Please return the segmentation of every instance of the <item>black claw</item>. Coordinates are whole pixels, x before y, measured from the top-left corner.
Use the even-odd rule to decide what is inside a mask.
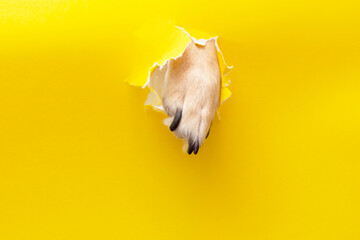
[[[195,144],[194,154],[196,155],[198,153],[199,147],[199,143],[197,140]]]
[[[171,125],[170,126],[170,130],[172,131],[176,130],[176,129],[178,126],[180,122],[182,115],[182,110],[177,110],[176,114],[175,115],[174,119]]]
[[[189,142],[189,146],[187,152],[189,155],[194,151],[195,147],[195,143],[190,137]]]
[[[208,138],[212,124],[212,122],[211,122],[208,132],[206,136],[206,140]]]

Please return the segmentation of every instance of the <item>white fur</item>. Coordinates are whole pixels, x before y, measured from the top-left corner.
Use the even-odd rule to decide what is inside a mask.
[[[206,42],[205,46],[198,45],[191,41],[184,52],[179,58],[170,60],[167,64],[167,69],[163,89],[163,93],[161,97],[165,112],[171,118],[165,121],[170,124],[177,110],[182,108],[182,117],[179,125],[175,131],[175,135],[188,141],[190,138],[199,142],[199,146],[202,144],[209,129],[215,113],[219,105],[221,84],[221,78],[218,60],[216,42],[214,38]]]

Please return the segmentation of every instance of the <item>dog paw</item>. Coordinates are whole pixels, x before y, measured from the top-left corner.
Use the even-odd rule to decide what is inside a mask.
[[[161,98],[164,109],[167,115],[171,117],[170,130],[174,132],[177,137],[184,139],[188,142],[188,154],[192,153],[197,154],[200,147],[207,136],[215,113],[220,101],[221,77],[217,54],[217,50],[215,40],[211,38],[204,46],[198,45],[191,41],[181,56],[168,62],[167,70],[165,75],[164,88],[163,94]]]

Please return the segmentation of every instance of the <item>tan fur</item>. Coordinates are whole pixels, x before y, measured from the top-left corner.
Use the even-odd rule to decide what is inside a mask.
[[[162,102],[165,111],[169,116],[173,117],[178,109],[183,109],[182,118],[178,127],[174,132],[178,137],[186,139],[187,141],[191,138],[199,141],[201,146],[209,129],[216,110],[219,107],[221,79],[216,47],[214,38],[207,42],[205,46],[197,45],[191,41],[181,57],[168,61],[168,69],[165,76],[164,89],[162,98]]]

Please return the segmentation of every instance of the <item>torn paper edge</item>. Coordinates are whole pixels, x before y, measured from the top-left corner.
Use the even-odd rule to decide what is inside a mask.
[[[149,87],[150,91],[144,105],[152,105],[154,110],[164,112],[163,107],[161,103],[161,90],[157,87],[161,87],[165,77],[158,77],[160,82],[156,82],[158,86],[151,86],[151,79],[154,75],[156,71],[159,71],[159,74],[165,75],[167,71],[161,72],[165,68],[166,68],[169,61],[173,59],[176,59],[182,56],[187,46],[189,45],[190,41],[193,41],[195,44],[203,46],[205,45],[207,41],[214,39],[217,50],[221,57],[225,68],[220,70],[225,72],[223,72],[221,78],[221,88],[222,86],[221,92],[225,87],[227,89],[231,83],[230,78],[226,81],[225,77],[233,70],[233,66],[227,66],[224,56],[221,51],[219,47],[217,42],[218,36],[212,37],[208,39],[197,39],[191,36],[184,28],[178,26],[174,26],[183,31],[190,39],[189,43],[185,47],[183,51],[180,55],[176,57],[172,57],[168,59],[160,66],[157,61],[153,65],[149,70],[147,81],[142,88]],[[229,96],[222,100],[220,104],[224,103],[228,99],[230,98],[232,94],[228,88],[229,93]],[[220,64],[220,58],[219,60],[219,66]],[[219,112],[217,111],[219,117]]]

